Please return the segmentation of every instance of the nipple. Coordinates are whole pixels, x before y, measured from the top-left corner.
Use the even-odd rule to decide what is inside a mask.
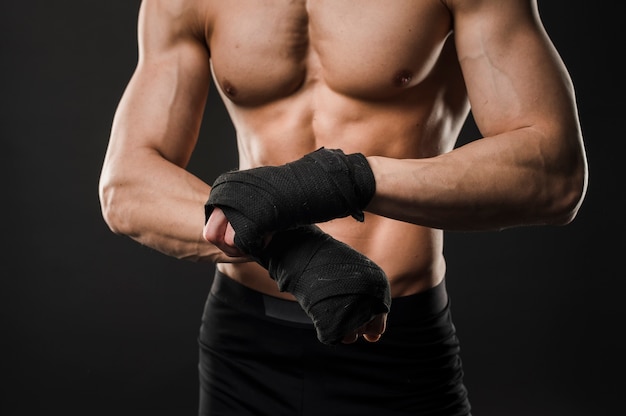
[[[408,85],[411,81],[412,79],[412,74],[410,71],[406,70],[401,70],[394,76],[394,80],[393,81],[395,86],[398,87],[404,87]]]
[[[224,80],[223,83],[223,91],[231,98],[236,96],[237,94],[237,90],[228,80]]]

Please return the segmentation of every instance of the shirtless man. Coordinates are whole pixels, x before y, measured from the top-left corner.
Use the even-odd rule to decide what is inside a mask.
[[[587,166],[573,87],[569,75],[540,21],[535,0],[398,0],[388,4],[371,1],[321,0],[226,1],[196,0],[143,0],[139,20],[139,63],[116,112],[101,178],[100,194],[104,218],[112,230],[173,257],[216,263],[217,274],[207,304],[200,336],[200,414],[385,414],[467,415],[470,411],[445,289],[443,230],[493,230],[526,225],[566,225],[574,219],[587,189]],[[363,155],[375,182],[375,192],[367,202],[362,223],[346,215],[318,223],[319,229],[370,259],[384,271],[390,287],[391,309],[344,333],[342,345],[323,345],[290,292],[279,291],[275,280],[236,243],[236,233],[220,206],[213,207],[207,223],[204,208],[212,187],[185,170],[197,140],[210,83],[221,94],[236,130],[240,169],[283,165],[323,148]],[[470,108],[482,137],[455,149],[456,139]]]

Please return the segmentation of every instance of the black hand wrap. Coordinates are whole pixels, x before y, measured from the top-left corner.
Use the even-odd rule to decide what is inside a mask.
[[[262,252],[258,260],[260,264],[267,268],[271,276],[278,284],[280,290],[293,294],[315,325],[319,341],[331,345],[339,343],[344,336],[370,321],[377,314],[389,312],[391,301],[389,283],[383,270],[368,258],[345,244],[333,238],[314,225],[307,225],[276,233],[269,244]]]
[[[299,225],[314,224],[350,215],[359,221],[363,221],[364,217],[363,211],[375,193],[375,182],[373,174],[365,156],[359,153],[346,155],[340,150],[330,150],[321,148],[296,161],[280,166],[269,166],[230,172],[220,175],[214,183],[208,200],[204,208],[207,220],[215,205],[222,209],[235,231],[235,242],[240,249],[249,254],[254,254],[263,248],[265,234],[286,229]]]

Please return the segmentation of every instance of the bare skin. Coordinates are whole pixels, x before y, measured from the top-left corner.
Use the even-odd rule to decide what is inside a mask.
[[[587,164],[570,77],[540,23],[535,0],[398,0],[384,7],[374,0],[272,1],[145,0],[139,16],[139,62],[116,113],[99,187],[103,216],[112,230],[169,255],[190,260],[214,262],[223,273],[249,287],[274,296],[293,299],[289,293],[280,293],[264,269],[250,261],[234,246],[232,229],[220,210],[216,209],[203,231],[204,208],[211,186],[184,170],[195,146],[210,85],[221,93],[237,132],[240,168],[285,164],[323,146],[366,155],[376,178],[376,192],[362,224],[348,217],[319,224],[323,230],[358,250],[381,266],[389,278],[393,297],[418,293],[441,282],[445,274],[442,230],[493,230],[526,225],[566,225],[574,219],[587,190]],[[471,108],[482,137],[455,150],[456,138]],[[345,342],[353,342],[359,335],[376,342],[385,330],[385,315],[345,336]]]

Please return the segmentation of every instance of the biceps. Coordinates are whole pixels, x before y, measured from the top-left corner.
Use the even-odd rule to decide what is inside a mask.
[[[116,112],[112,134],[112,139],[116,141],[120,147],[130,151],[134,148],[147,148],[157,152],[170,161],[180,166],[186,165],[197,140],[209,86],[210,74],[207,54],[197,50],[193,45],[183,45],[159,55],[141,59]]]
[[[484,135],[493,135],[518,128],[536,125],[552,120],[568,116],[572,99],[570,80],[560,59],[531,8],[516,7],[513,11],[503,7],[483,14],[478,12],[466,19],[461,19],[456,33],[459,55],[476,123]]]

